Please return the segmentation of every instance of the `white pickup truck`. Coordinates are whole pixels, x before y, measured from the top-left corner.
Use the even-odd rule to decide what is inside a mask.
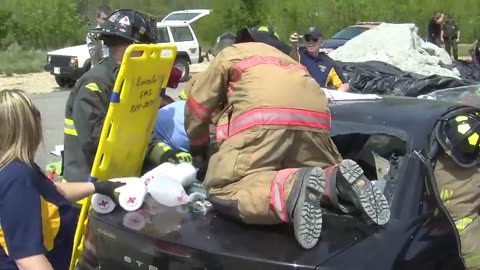
[[[158,43],[174,43],[177,47],[177,57],[174,66],[182,71],[182,76],[181,81],[186,81],[189,77],[189,65],[203,62],[202,52],[197,38],[190,24],[199,19],[210,14],[211,10],[205,9],[194,9],[188,10],[175,11],[169,14],[156,24],[157,29]],[[53,51],[47,53],[47,62],[44,69],[54,75],[57,83],[60,87],[71,88],[82,75],[91,68],[89,51],[86,44],[82,44]]]

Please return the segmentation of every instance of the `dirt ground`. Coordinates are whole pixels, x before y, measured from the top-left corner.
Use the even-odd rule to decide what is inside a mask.
[[[9,77],[4,75],[0,75],[0,89],[10,89],[14,88],[23,90],[30,94],[35,93],[47,93],[64,90],[57,85],[55,81],[54,76],[47,72],[41,72],[39,73],[32,73],[28,74],[14,75]],[[207,68],[210,62],[206,61],[200,64],[194,64],[190,66],[190,73],[193,74],[203,71]]]
[[[47,93],[62,90],[58,86],[55,81],[54,76],[47,72],[42,72],[38,73],[34,73],[18,75],[15,75],[8,77],[4,75],[0,75],[0,89],[12,89],[12,88],[24,90],[28,93]]]

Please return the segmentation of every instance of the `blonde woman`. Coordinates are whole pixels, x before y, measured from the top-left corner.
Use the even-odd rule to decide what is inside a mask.
[[[95,193],[100,193],[112,196],[113,190],[123,184],[106,181],[98,183],[52,183],[35,163],[34,159],[37,148],[42,141],[42,130],[40,113],[31,100],[25,93],[19,90],[0,90],[0,241],[0,269],[44,270],[57,269],[61,270],[68,269],[77,218],[72,210],[71,203]]]

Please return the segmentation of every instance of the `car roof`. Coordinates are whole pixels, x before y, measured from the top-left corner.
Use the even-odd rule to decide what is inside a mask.
[[[359,100],[349,99],[331,101],[329,105],[330,107],[332,119],[332,135],[348,132],[348,130],[356,130],[356,132],[363,129],[366,134],[379,132],[397,136],[403,139],[410,139],[413,147],[425,147],[428,142],[425,140],[431,133],[436,122],[445,114],[451,110],[461,106],[458,103],[441,101],[422,99],[410,97],[388,96],[384,96],[379,99],[371,99]]]

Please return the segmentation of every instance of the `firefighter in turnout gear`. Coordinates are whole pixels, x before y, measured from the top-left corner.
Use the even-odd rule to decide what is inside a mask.
[[[71,92],[66,105],[64,134],[64,169],[63,176],[66,181],[80,182],[88,179],[96,152],[105,117],[109,106],[110,98],[122,58],[127,47],[134,43],[156,43],[155,27],[147,16],[134,10],[117,10],[110,15],[97,33],[110,49],[110,56],[106,58],[80,78]]]
[[[465,265],[469,270],[476,270],[480,269],[480,223],[479,215],[480,211],[480,171],[478,166],[480,141],[480,118],[477,113],[471,112],[466,114],[456,115],[442,120],[436,130],[436,138],[441,147],[437,155],[434,172],[438,190],[441,198],[446,208],[453,220],[460,237],[462,255],[464,259]]]
[[[303,248],[313,248],[318,241],[322,226],[321,198],[331,196],[330,190],[343,199],[350,202],[372,222],[383,225],[389,220],[390,212],[386,198],[363,175],[362,169],[351,160],[343,160],[329,135],[330,115],[327,96],[302,65],[289,57],[290,47],[279,40],[272,28],[264,26],[256,28],[243,28],[237,33],[235,45],[222,49],[206,71],[197,75],[196,81],[186,90],[189,94],[185,111],[185,128],[189,137],[191,154],[195,156],[204,155],[210,140],[209,123],[216,125],[216,139],[219,149],[210,159],[204,183],[208,191],[210,201],[220,213],[248,224],[274,224],[284,222],[292,223],[296,239]],[[302,93],[302,99],[298,98],[298,88]]]
[[[114,11],[106,20],[102,27],[93,31],[104,43],[109,49],[109,56],[102,60],[79,79],[71,92],[67,101],[64,122],[64,134],[63,173],[64,182],[83,182],[88,180],[96,152],[103,125],[108,109],[110,98],[123,56],[128,46],[134,43],[156,43],[156,37],[155,26],[148,16],[137,11],[124,9]],[[84,250],[79,261],[79,269],[92,269],[97,266],[96,253],[93,235],[90,226],[86,226]]]

